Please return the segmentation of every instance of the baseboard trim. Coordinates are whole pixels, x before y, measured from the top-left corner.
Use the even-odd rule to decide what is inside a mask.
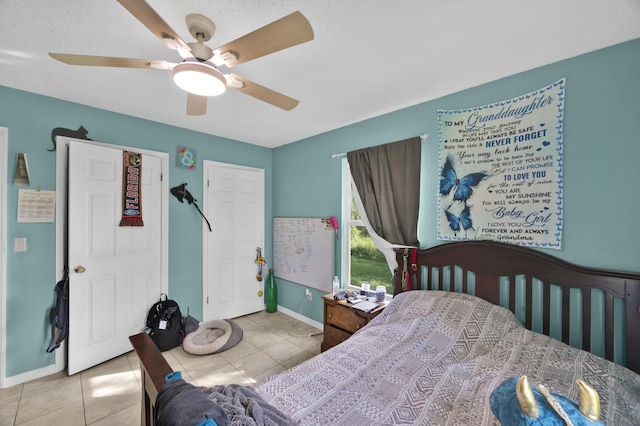
[[[282,306],[278,305],[278,310],[283,313],[287,315],[308,325],[312,326],[321,330],[323,329],[323,324],[309,318],[287,308]]]
[[[8,377],[6,377],[3,384],[5,388],[7,388],[34,380],[39,379],[58,372],[63,370],[58,370],[55,364],[51,364],[51,365],[37,369],[33,370],[20,374]]]

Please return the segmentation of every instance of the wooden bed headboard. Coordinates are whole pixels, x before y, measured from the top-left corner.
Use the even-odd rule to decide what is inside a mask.
[[[444,244],[422,250],[417,250],[417,280],[421,289],[455,291],[470,293],[496,304],[509,308],[527,328],[548,335],[569,344],[594,353],[640,374],[640,357],[635,346],[640,340],[640,274],[583,267],[569,263],[531,248],[490,241],[464,241]],[[400,292],[405,250],[397,249],[398,270],[394,293]],[[408,252],[408,263],[411,270],[411,251]]]

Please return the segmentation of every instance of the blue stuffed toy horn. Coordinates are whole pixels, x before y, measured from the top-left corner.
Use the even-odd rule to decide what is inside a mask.
[[[538,385],[536,389],[532,389],[526,376],[522,376],[505,380],[490,394],[490,403],[492,411],[503,425],[550,425],[587,426],[605,425],[600,420],[600,400],[597,391],[579,378],[576,382],[579,388],[579,404],[572,400],[560,395],[550,393],[544,385]]]

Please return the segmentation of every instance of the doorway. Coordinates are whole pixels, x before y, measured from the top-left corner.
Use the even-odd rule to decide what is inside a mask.
[[[168,154],[134,148],[76,140],[69,138],[57,138],[57,187],[58,195],[56,239],[56,263],[59,271],[63,270],[67,251],[70,273],[70,332],[67,353],[56,353],[56,370],[63,370],[66,357],[68,372],[72,374],[129,351],[128,335],[142,331],[149,306],[168,288],[168,187],[167,171]],[[142,157],[142,201],[143,227],[118,227],[119,218],[122,214],[122,159],[124,150],[140,153]]]
[[[257,279],[256,248],[264,248],[264,223],[265,219],[264,194],[264,170],[260,169],[210,161],[203,161],[204,213],[211,223],[212,232],[204,231],[203,246],[203,321],[238,317],[264,309],[264,301],[263,294],[264,282]],[[263,271],[263,276],[267,277],[267,271]]]

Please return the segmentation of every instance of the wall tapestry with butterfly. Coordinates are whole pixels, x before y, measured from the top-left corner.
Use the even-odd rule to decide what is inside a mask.
[[[489,239],[520,245],[561,249],[563,212],[563,116],[565,89],[565,78],[543,88],[515,98],[477,107],[453,110],[438,110],[438,124],[439,182],[437,200],[437,238],[443,240]]]

